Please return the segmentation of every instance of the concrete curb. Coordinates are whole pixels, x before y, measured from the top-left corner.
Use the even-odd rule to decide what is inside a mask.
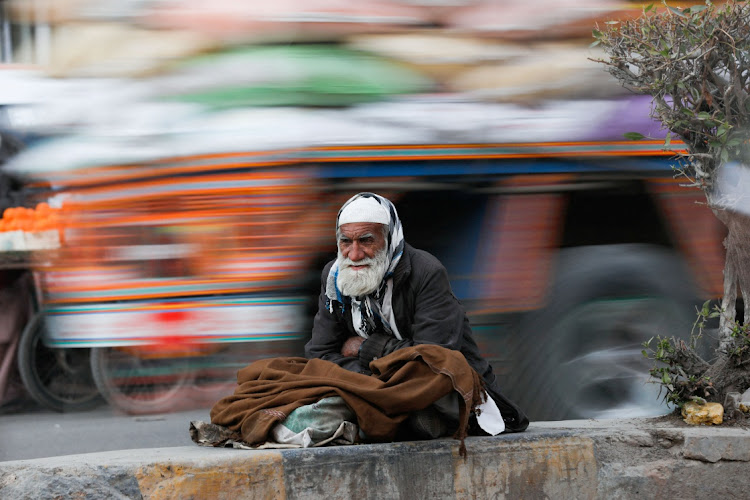
[[[3,462],[0,468],[0,498],[208,498],[213,499],[404,498],[553,498],[698,498],[722,495],[732,499],[749,490],[750,432],[739,428],[692,428],[661,425],[656,421],[646,419],[622,421],[582,421],[533,423],[526,433],[466,439],[468,458],[459,457],[456,439],[304,449],[268,450],[232,450],[194,446],[108,452],[40,459]]]

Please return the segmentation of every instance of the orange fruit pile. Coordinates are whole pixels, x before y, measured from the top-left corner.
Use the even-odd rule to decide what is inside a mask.
[[[29,232],[35,232],[53,229],[58,229],[60,225],[59,216],[59,210],[51,208],[46,202],[41,202],[34,208],[16,207],[8,208],[3,212],[3,216],[0,220],[0,232],[21,230]]]

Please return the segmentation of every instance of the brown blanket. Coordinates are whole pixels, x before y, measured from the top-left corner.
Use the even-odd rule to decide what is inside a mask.
[[[266,442],[272,428],[287,417],[296,408],[313,403],[325,397],[339,395],[356,414],[359,426],[371,441],[390,441],[394,439],[399,426],[411,412],[425,408],[453,390],[460,395],[459,428],[454,437],[462,440],[461,452],[464,453],[463,440],[467,432],[470,411],[483,401],[484,393],[481,378],[469,365],[460,352],[433,345],[418,345],[400,350],[370,363],[371,376],[350,372],[329,361],[293,357],[272,358],[258,361],[238,371],[238,386],[233,394],[218,401],[210,411],[211,422],[228,428],[240,434],[243,441],[251,445]]]

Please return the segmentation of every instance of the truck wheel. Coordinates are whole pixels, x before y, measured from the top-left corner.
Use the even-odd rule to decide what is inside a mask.
[[[93,380],[90,367],[90,348],[51,348],[44,344],[45,321],[43,313],[37,313],[31,319],[22,332],[18,347],[17,359],[21,378],[28,392],[39,404],[56,411],[83,411],[96,407],[102,403],[101,397]]]
[[[92,349],[91,360],[91,369],[96,386],[110,405],[129,414],[148,414],[175,411],[185,406],[184,398],[189,397],[188,389],[192,386],[193,375],[188,358],[157,355],[141,347],[103,347]]]
[[[654,362],[643,357],[643,343],[656,336],[688,339],[695,319],[696,292],[687,269],[673,252],[646,245],[610,245],[568,249],[560,252],[557,276],[548,296],[547,306],[537,314],[527,318],[522,327],[520,346],[516,361],[520,368],[513,380],[519,387],[513,391],[522,407],[533,420],[639,417],[665,414],[672,410],[663,403],[664,392],[648,376]]]

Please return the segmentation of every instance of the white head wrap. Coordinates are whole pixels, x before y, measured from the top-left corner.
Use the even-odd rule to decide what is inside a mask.
[[[389,210],[375,198],[371,197],[360,197],[351,200],[344,205],[339,214],[337,222],[337,228],[344,224],[351,223],[377,223],[389,226],[390,218]]]

